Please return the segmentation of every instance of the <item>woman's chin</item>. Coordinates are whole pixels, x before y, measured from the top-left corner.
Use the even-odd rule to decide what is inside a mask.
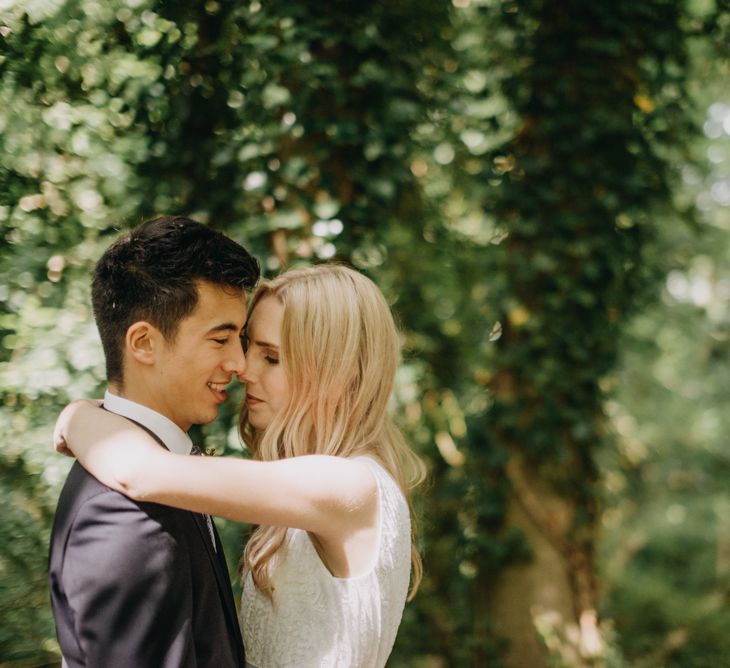
[[[252,416],[250,412],[248,416],[248,421],[251,426],[258,431],[262,431],[266,429],[270,424],[270,420],[264,419],[259,416]]]

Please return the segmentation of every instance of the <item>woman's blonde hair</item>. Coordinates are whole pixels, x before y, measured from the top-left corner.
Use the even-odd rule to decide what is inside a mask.
[[[424,464],[409,447],[387,412],[400,355],[399,336],[390,310],[382,294],[372,281],[350,268],[333,264],[323,264],[312,268],[292,269],[259,286],[252,299],[249,318],[263,298],[274,296],[284,307],[279,356],[289,384],[289,402],[264,431],[254,429],[249,422],[245,403],[241,413],[241,435],[256,459],[266,461],[316,454],[350,457],[367,454],[376,458],[397,482],[410,506],[410,490],[424,479]],[[272,561],[285,539],[287,528],[261,525],[255,529],[245,549],[242,561],[243,571],[251,571],[256,587],[273,600]],[[409,598],[414,595],[422,575],[421,560],[412,535],[412,584]]]

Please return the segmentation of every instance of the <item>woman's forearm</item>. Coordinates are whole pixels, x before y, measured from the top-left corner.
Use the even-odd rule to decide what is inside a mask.
[[[300,528],[322,535],[350,530],[368,516],[377,497],[377,484],[366,465],[334,457],[318,456],[300,457],[272,462],[261,462],[224,457],[193,457],[162,452],[156,453],[141,467],[125,468],[117,481],[131,497],[223,517],[242,522]]]
[[[177,455],[165,450],[148,434],[124,418],[88,404],[75,405],[63,430],[66,441],[83,466],[104,484],[136,500],[149,501],[224,517],[242,522],[301,528],[319,535],[324,535],[351,530],[361,523],[377,497],[377,486],[366,464],[337,457],[319,456],[298,457],[272,462],[262,462],[230,458]]]

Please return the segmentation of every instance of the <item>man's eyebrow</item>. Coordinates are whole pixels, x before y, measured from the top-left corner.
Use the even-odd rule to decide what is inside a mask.
[[[239,327],[233,323],[223,323],[218,325],[217,325],[210,329],[206,334],[211,334],[221,332],[229,332],[227,331],[239,332],[243,330]]]

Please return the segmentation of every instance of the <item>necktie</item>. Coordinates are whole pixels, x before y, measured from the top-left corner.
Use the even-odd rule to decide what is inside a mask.
[[[212,519],[209,514],[203,514],[204,518],[205,518],[208,530],[213,546],[214,550],[217,552],[215,537]],[[196,445],[193,445],[190,454],[196,456],[201,456],[202,452],[200,448]]]

